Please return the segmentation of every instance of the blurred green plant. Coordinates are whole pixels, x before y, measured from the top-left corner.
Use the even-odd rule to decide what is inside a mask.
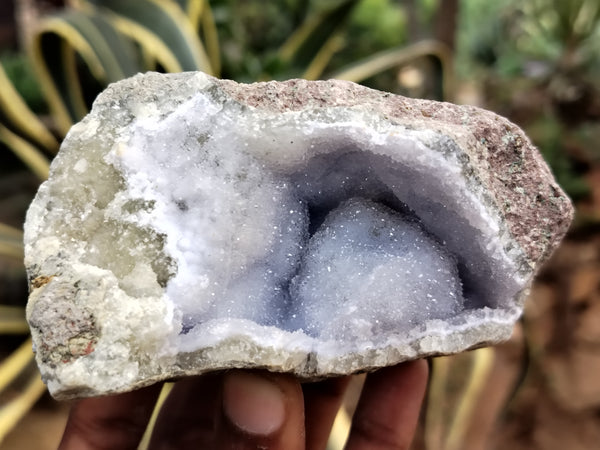
[[[517,0],[499,0],[494,2],[472,1],[463,1],[461,24],[458,35],[459,44],[458,65],[461,75],[468,75],[478,64],[495,68],[502,76],[519,75],[525,72],[535,70],[527,66],[532,62],[539,62],[549,65],[545,70],[549,72],[558,68],[571,70],[587,68],[600,69],[600,62],[597,57],[600,47],[600,3],[596,0],[533,0],[525,2]],[[540,68],[538,73],[546,73]]]
[[[568,154],[563,147],[565,139],[565,136],[568,132],[563,124],[552,115],[547,114],[539,116],[528,128],[530,136],[539,146],[545,159],[553,169],[559,183],[570,195],[576,201],[585,197],[589,192],[589,187],[586,182],[581,176],[577,174],[573,161],[569,159]]]
[[[28,60],[27,56],[21,53],[9,52],[4,52],[0,57],[0,63],[4,69],[6,75],[25,102],[36,114],[47,114],[48,108],[34,73]]]
[[[487,85],[486,103],[515,121],[525,129],[543,153],[562,187],[576,201],[584,199],[591,191],[585,177],[587,170],[596,164],[598,159],[594,137],[585,142],[586,130],[600,119],[600,27],[600,3],[596,0],[499,0],[494,2],[464,1],[458,39],[457,72],[462,79],[484,79],[483,85]],[[573,152],[573,136],[579,136],[580,141],[587,152]]]
[[[26,170],[40,181],[47,179],[52,157],[57,153],[60,142],[71,126],[88,112],[95,98],[108,84],[137,73],[152,70],[171,72],[198,70],[243,81],[298,77],[316,80],[329,73],[358,83],[425,58],[434,60],[434,78],[439,81],[438,95],[449,94],[451,77],[450,52],[435,40],[406,45],[405,27],[408,17],[400,5],[390,0],[283,0],[276,2],[221,0],[143,0],[136,1],[108,0],[70,0],[67,7],[41,19],[31,34],[26,59],[22,56],[0,58],[0,157],[11,161],[5,170],[22,172]],[[31,341],[27,340],[0,364],[0,393],[25,376],[29,380],[0,411],[0,442],[45,390],[38,374],[27,371],[32,365]],[[22,231],[0,220],[0,263],[19,264],[14,276],[24,278]],[[18,306],[0,305],[0,334],[24,335],[28,333],[23,299]],[[336,434],[347,432],[350,423],[342,411],[336,430]],[[422,10],[431,14],[437,2],[428,0]],[[345,438],[333,435],[332,442],[343,442]]]

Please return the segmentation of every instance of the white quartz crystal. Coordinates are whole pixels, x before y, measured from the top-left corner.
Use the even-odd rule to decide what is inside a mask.
[[[389,333],[408,330],[432,319],[443,319],[457,315],[463,306],[462,286],[454,257],[416,224],[392,210],[370,201],[351,199],[332,211],[311,239],[297,275],[293,278],[290,291],[293,305],[299,320],[287,328],[294,329],[298,328],[321,339],[337,339],[343,341],[372,340],[382,345]]]
[[[195,73],[173,75],[143,74],[113,85],[98,98],[90,115],[72,128],[29,210],[25,229],[26,263],[32,286],[28,314],[41,371],[53,395],[62,398],[120,392],[163,379],[232,367],[264,367],[312,378],[364,371],[427,355],[451,353],[507,338],[536,269],[562,237],[570,220],[571,206],[537,153],[514,125],[486,111],[391,96],[344,82],[307,82],[267,83],[244,86]]]

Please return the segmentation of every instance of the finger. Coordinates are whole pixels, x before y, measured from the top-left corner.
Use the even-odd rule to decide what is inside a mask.
[[[297,450],[304,449],[305,442],[304,429],[304,409],[302,389],[298,381],[289,375],[271,373],[263,371],[232,371],[225,374],[222,392],[222,413],[218,422],[215,448],[224,449],[234,448],[241,449]]]
[[[176,383],[164,403],[157,418],[150,442],[149,449],[156,450],[161,450],[191,448],[214,448],[215,416],[215,411],[219,410],[220,390],[222,382],[222,374],[214,374],[186,378]]]
[[[347,446],[348,450],[370,449],[374,450],[401,449],[408,449],[413,439],[427,383],[428,366],[425,360],[419,360],[384,369],[368,375],[365,384],[358,406],[353,419],[351,431]]]
[[[73,405],[60,445],[58,450],[81,450],[136,449],[145,430],[161,388],[160,384],[127,393],[105,397],[83,399]]]
[[[334,420],[343,400],[346,389],[351,377],[344,377],[342,378],[335,378],[313,383],[307,383],[302,386],[304,395],[305,413],[306,441],[306,448],[313,450],[325,449]]]

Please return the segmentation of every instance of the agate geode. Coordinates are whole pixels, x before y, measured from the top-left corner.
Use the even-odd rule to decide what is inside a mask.
[[[312,379],[369,370],[428,355],[452,353],[506,339],[521,310],[532,277],[563,236],[571,220],[572,207],[541,158],[520,129],[503,118],[481,109],[394,96],[342,81],[311,82],[300,80],[242,85],[196,73],[165,75],[148,73],[111,85],[95,102],[92,112],[69,132],[45,182],[29,209],[25,228],[26,264],[32,288],[27,311],[41,373],[54,397],[63,398],[121,392],[164,379],[234,367],[259,367]]]

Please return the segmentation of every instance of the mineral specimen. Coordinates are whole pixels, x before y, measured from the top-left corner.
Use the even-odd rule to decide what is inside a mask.
[[[535,272],[560,241],[571,221],[572,207],[536,150],[516,126],[492,113],[472,107],[403,98],[341,81],[310,82],[299,80],[242,85],[196,73],[165,75],[148,73],[111,85],[95,102],[92,112],[71,130],[29,210],[25,228],[26,264],[32,287],[27,311],[41,373],[54,397],[65,398],[121,392],[165,379],[233,367],[260,367],[313,379],[370,370],[405,360],[460,351],[500,341],[510,335]]]

